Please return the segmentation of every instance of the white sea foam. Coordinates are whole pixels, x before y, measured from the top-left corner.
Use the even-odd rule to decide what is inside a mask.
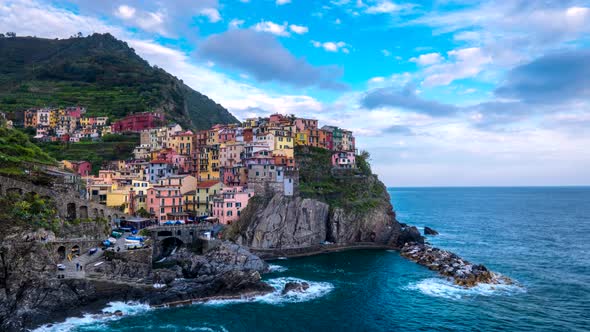
[[[406,288],[410,290],[416,290],[426,295],[456,300],[467,298],[472,298],[478,296],[512,295],[526,292],[525,288],[519,285],[495,284],[485,284],[481,283],[474,287],[468,288],[456,285],[450,281],[439,278],[430,278],[409,284]]]
[[[281,260],[286,260],[289,258],[285,257],[279,257],[276,259]]]
[[[267,280],[265,281],[275,289],[272,293],[251,298],[220,300],[213,300],[205,302],[195,302],[195,304],[202,304],[212,306],[222,306],[230,304],[253,302],[257,302],[278,305],[286,303],[306,302],[323,296],[332,291],[334,287],[331,283],[310,281],[291,277],[282,277]],[[305,282],[309,284],[309,288],[302,292],[291,291],[284,295],[282,295],[282,291],[288,282]]]
[[[62,322],[53,324],[46,324],[34,330],[34,332],[63,332],[70,331],[81,326],[85,326],[89,325],[96,326],[104,322],[116,320],[126,316],[139,314],[150,310],[149,305],[136,302],[111,302],[102,310],[102,314],[85,314],[81,317],[71,317]],[[119,310],[123,313],[122,317],[113,315],[111,314],[118,310]]]
[[[284,272],[288,270],[289,269],[285,267],[280,265],[273,264],[269,264],[269,268],[270,272],[272,272],[279,273]]]

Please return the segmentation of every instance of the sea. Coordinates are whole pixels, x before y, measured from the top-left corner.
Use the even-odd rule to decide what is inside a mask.
[[[395,251],[358,250],[301,258],[278,259],[270,262],[273,272],[264,277],[277,291],[251,300],[218,301],[168,309],[150,309],[146,304],[111,302],[104,312],[123,311],[125,315],[119,318],[106,318],[90,314],[36,329],[40,331],[360,331],[590,331],[590,187],[541,187],[495,188],[390,188],[389,192],[399,220],[417,226],[421,231],[426,225],[440,232],[438,236],[428,237],[428,242],[440,248],[452,251],[472,262],[481,264],[516,281],[515,285],[481,285],[468,289],[458,287],[426,268],[404,259]],[[306,293],[281,296],[280,291],[287,281],[307,281],[311,286]]]

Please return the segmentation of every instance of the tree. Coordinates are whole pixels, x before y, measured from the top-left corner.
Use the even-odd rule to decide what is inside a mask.
[[[12,38],[16,37],[16,33],[14,32],[7,32],[6,35],[7,37]]]
[[[6,36],[4,34],[0,33],[0,38],[4,38]]]

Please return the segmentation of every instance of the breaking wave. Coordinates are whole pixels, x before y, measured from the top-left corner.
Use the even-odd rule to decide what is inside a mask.
[[[94,314],[85,314],[81,317],[71,317],[60,323],[46,324],[34,330],[33,332],[60,332],[69,331],[84,326],[91,326],[95,327],[105,322],[119,319],[126,316],[139,314],[151,310],[149,305],[136,302],[122,302],[118,301],[116,302],[110,302],[102,311],[102,313]],[[123,314],[123,316],[116,316],[112,314],[119,309]]]
[[[492,296],[501,295],[508,296],[526,292],[525,288],[519,285],[511,284],[479,284],[476,286],[470,288],[466,288],[455,284],[447,280],[439,278],[430,278],[409,284],[406,288],[410,290],[415,290],[419,291],[423,294],[430,296],[439,297],[449,299],[458,300],[466,298],[473,298],[479,296]]]
[[[270,272],[275,273],[280,273],[284,272],[288,270],[288,268],[280,265],[270,264],[269,263],[269,268]]]

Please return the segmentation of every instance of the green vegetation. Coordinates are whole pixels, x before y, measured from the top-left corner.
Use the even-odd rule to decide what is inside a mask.
[[[9,195],[0,197],[0,222],[5,222],[11,225],[30,227],[34,229],[44,228],[44,229],[56,231],[60,225],[60,220],[57,216],[57,210],[52,200],[48,198],[42,198],[36,194],[27,194],[22,197],[18,195]],[[4,224],[1,228],[5,229]]]
[[[131,113],[157,110],[164,112],[168,119],[187,127],[206,129],[217,123],[228,123],[237,122],[236,118],[224,108],[207,97],[185,85],[182,81],[140,58],[126,43],[118,40],[109,34],[95,34],[86,38],[54,39],[47,39],[28,37],[0,38],[0,111],[21,111],[28,108],[49,106],[58,107],[81,105],[87,108],[89,115],[110,117],[115,120]]]
[[[296,147],[295,156],[298,162],[300,178],[300,193],[302,197],[318,199],[327,203],[332,207],[340,207],[350,210],[361,212],[374,208],[383,201],[383,196],[386,192],[385,188],[372,174],[368,160],[370,156],[365,151],[356,157],[357,169],[333,170],[331,164],[332,151],[311,147]]]
[[[57,163],[52,157],[30,141],[27,135],[17,130],[0,127],[0,174],[11,175],[23,175],[26,167],[36,164],[44,164],[49,165]]]
[[[73,143],[52,142],[48,143],[37,143],[41,148],[54,158],[58,160],[85,160],[91,162],[93,167],[93,173],[97,174],[104,161],[121,160],[131,158],[133,149],[139,144],[139,134],[127,134],[125,135],[105,135],[102,141],[94,142],[88,141]]]

